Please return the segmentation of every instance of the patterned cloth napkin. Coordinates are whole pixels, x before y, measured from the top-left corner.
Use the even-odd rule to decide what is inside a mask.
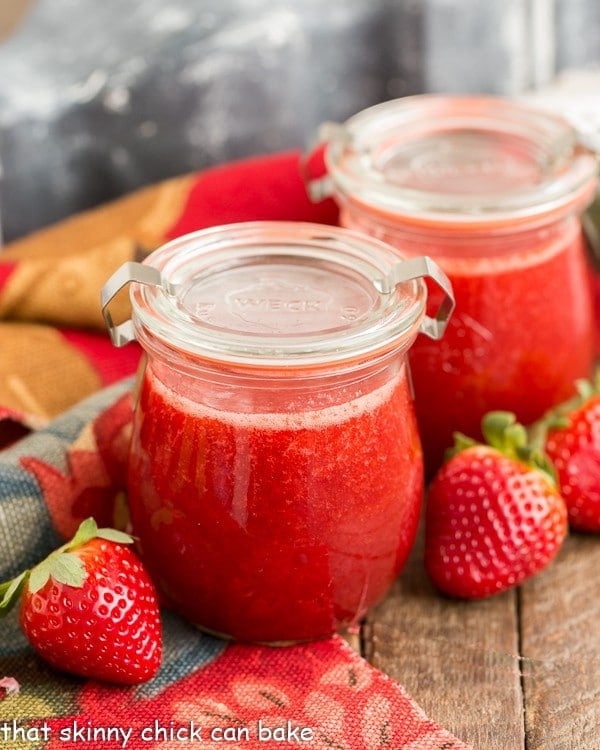
[[[130,390],[141,352],[135,343],[117,351],[109,344],[99,309],[100,288],[111,273],[126,260],[139,259],[168,239],[205,226],[243,220],[278,219],[336,223],[337,213],[332,201],[313,206],[306,197],[296,152],[244,161],[167,181],[14,242],[0,254],[0,575],[3,581],[37,562],[75,530],[81,520],[93,514],[100,525],[122,525],[126,512],[124,473],[131,420]],[[424,714],[401,686],[369,665],[340,637],[281,649],[230,644],[201,634],[173,613],[164,610],[164,662],[157,677],[141,687],[123,688],[80,679],[53,670],[38,659],[23,638],[14,611],[0,623],[0,747],[73,750],[126,748],[184,750],[225,747],[240,750],[307,747],[313,750],[456,750],[467,747]]]

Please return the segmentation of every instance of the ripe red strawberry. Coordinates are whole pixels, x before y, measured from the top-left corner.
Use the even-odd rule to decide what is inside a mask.
[[[544,447],[547,454],[554,465],[560,490],[567,506],[569,524],[574,530],[590,532],[600,532],[600,392],[597,386],[585,381],[579,381],[577,385],[579,392],[578,396],[549,413],[543,420],[534,427],[539,431],[541,427],[545,433]]]
[[[148,575],[136,555],[127,545],[134,540],[127,535],[112,529],[99,529],[92,518],[82,523],[72,541],[62,546],[41,563],[12,581],[0,586],[0,615],[6,614],[21,594],[19,620],[25,635],[39,655],[56,668],[85,677],[123,684],[137,684],[148,680],[155,675],[160,665],[162,653],[162,635],[157,595]]]
[[[488,445],[479,444],[458,434],[456,449],[431,482],[427,500],[425,526],[425,566],[432,581],[441,591],[449,595],[467,598],[480,598],[500,592],[517,585],[545,567],[556,555],[567,533],[566,506],[556,487],[547,460],[528,446],[525,428],[515,422],[514,415],[506,412],[493,412],[484,417],[482,429]]]

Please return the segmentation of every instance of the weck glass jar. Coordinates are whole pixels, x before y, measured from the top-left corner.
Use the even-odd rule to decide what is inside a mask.
[[[423,463],[406,366],[406,354],[420,331],[439,339],[452,309],[451,285],[433,261],[420,257],[404,262],[384,243],[347,230],[311,224],[260,222],[217,227],[182,237],[153,252],[142,264],[127,263],[104,285],[103,308],[114,342],[119,345],[136,337],[148,355],[135,410],[128,483],[131,518],[140,553],[163,596],[177,610],[206,631],[244,641],[278,643],[318,638],[356,623],[387,591],[405,562],[416,533],[423,489]],[[114,325],[109,308],[117,290],[130,283],[131,319]],[[439,286],[442,302],[436,314],[428,314],[425,277]]]
[[[385,102],[358,113],[342,125],[326,124],[322,130],[326,176],[308,181],[314,199],[333,194],[340,207],[340,224],[383,240],[396,247],[403,256],[429,255],[446,271],[454,287],[456,309],[441,346],[433,347],[421,338],[410,351],[419,429],[430,471],[439,465],[456,429],[478,438],[481,415],[492,409],[512,410],[522,422],[529,423],[573,392],[575,379],[589,375],[595,354],[593,305],[580,216],[593,195],[597,177],[597,158],[578,142],[574,129],[559,117],[501,98],[424,95]]]

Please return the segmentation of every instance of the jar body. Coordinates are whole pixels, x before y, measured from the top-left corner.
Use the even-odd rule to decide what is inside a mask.
[[[282,378],[234,373],[219,369],[173,367],[173,361],[151,353],[144,373],[135,416],[129,472],[129,498],[134,534],[139,538],[142,557],[166,600],[193,623],[210,632],[248,642],[285,643],[322,637],[355,623],[386,593],[404,563],[414,541],[420,512],[423,483],[422,454],[408,382],[405,353],[394,354],[354,371]]]
[[[591,282],[579,217],[574,211],[537,226],[506,226],[485,231],[478,227],[416,227],[352,204],[352,200],[341,200],[341,224],[380,238],[397,248],[402,255],[428,254],[435,259],[451,279],[457,306],[441,343],[433,348],[424,337],[419,337],[409,353],[415,392],[416,408],[427,464],[432,471],[439,465],[455,430],[480,439],[480,420],[487,411],[499,409],[513,411],[525,425],[539,418],[545,411],[573,394],[576,379],[590,376],[595,352],[595,331]]]

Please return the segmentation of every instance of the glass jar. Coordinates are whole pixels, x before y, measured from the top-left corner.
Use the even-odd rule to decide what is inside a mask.
[[[103,308],[114,341],[118,346],[136,337],[148,355],[135,410],[128,480],[131,519],[142,557],[167,602],[205,631],[245,641],[279,643],[323,637],[357,622],[387,591],[406,560],[417,530],[423,485],[422,455],[406,368],[406,354],[420,330],[435,338],[442,334],[452,307],[451,288],[445,275],[426,257],[400,263],[394,251],[378,241],[347,230],[311,224],[260,222],[212,228],[177,239],[152,253],[142,264],[127,263],[104,285]],[[109,307],[118,290],[130,282],[131,319],[114,326]],[[441,286],[442,302],[435,317],[427,314],[425,276]]]
[[[418,421],[429,470],[438,467],[456,429],[479,438],[482,414],[493,409],[512,410],[523,423],[530,423],[573,393],[575,380],[590,374],[595,353],[592,293],[579,216],[593,195],[597,177],[597,159],[578,142],[573,128],[560,118],[511,101],[490,97],[461,97],[426,95],[385,102],[358,113],[342,125],[325,124],[322,133],[326,176],[308,182],[315,200],[332,193],[340,206],[340,223],[393,244],[404,257],[426,254],[435,259],[452,280],[457,307],[441,346],[433,347],[421,338],[410,352]]]

